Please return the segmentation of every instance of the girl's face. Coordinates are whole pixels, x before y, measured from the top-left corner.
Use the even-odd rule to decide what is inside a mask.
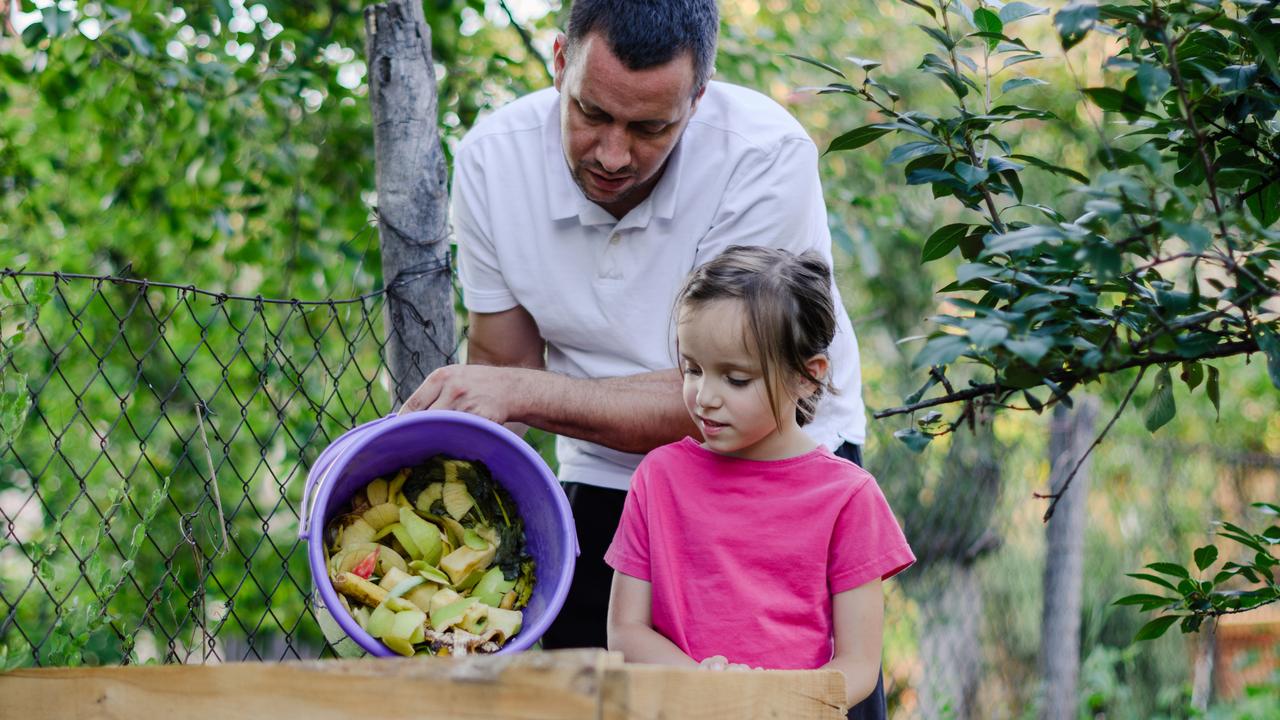
[[[795,389],[777,388],[774,393],[778,408],[770,405],[760,362],[747,329],[747,318],[741,302],[736,300],[716,300],[680,312],[677,332],[683,375],[683,397],[686,407],[703,434],[705,447],[721,454],[755,460],[781,459],[803,454],[815,445],[800,428],[795,419]]]

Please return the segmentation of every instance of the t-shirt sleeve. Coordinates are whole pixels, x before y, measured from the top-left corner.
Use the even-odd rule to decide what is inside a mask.
[[[488,313],[501,312],[515,307],[519,304],[508,285],[501,269],[496,243],[490,230],[488,202],[485,190],[484,173],[477,158],[478,148],[464,146],[459,152],[455,166],[451,203],[453,231],[458,248],[458,264],[464,304],[471,312]]]
[[[633,475],[618,528],[604,557],[605,563],[615,570],[644,581],[651,581],[648,522],[648,510],[646,498],[646,465],[643,461]]]
[[[859,587],[875,579],[888,579],[915,563],[915,558],[899,525],[875,480],[867,477],[864,483],[851,494],[837,517],[829,550],[828,579],[831,595]]]
[[[707,233],[699,242],[694,266],[699,266],[719,255],[731,245],[767,246],[799,253],[812,248],[830,260],[830,235],[819,173],[816,147],[806,136],[788,137],[771,150],[757,149],[747,153],[740,160]]]

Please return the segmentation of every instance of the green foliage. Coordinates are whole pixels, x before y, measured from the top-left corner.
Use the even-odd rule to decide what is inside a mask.
[[[828,153],[854,149],[890,135],[901,138],[885,163],[902,166],[906,184],[928,186],[935,198],[950,198],[968,211],[961,221],[940,227],[925,241],[922,259],[928,264],[958,252],[962,260],[943,292],[952,308],[931,318],[939,326],[914,358],[918,368],[933,368],[927,383],[901,407],[877,414],[881,417],[952,402],[967,403],[959,417],[936,430],[903,431],[899,437],[918,448],[920,435],[950,432],[971,413],[973,401],[1008,406],[1016,395],[1033,411],[1068,400],[1072,389],[1129,368],[1158,368],[1145,411],[1148,429],[1155,432],[1176,414],[1170,370],[1181,363],[1189,390],[1196,389],[1210,359],[1262,351],[1280,388],[1280,341],[1276,340],[1277,317],[1264,304],[1279,293],[1280,230],[1275,230],[1280,156],[1280,74],[1273,49],[1280,37],[1275,3],[1224,4],[1173,2],[1153,11],[1148,3],[1070,3],[1053,18],[1064,49],[1071,49],[1099,26],[1118,37],[1105,66],[1108,84],[1080,90],[1101,112],[1121,116],[1129,127],[1116,137],[1106,137],[1095,177],[1017,150],[1018,128],[1062,122],[1054,112],[1033,102],[1002,97],[1039,84],[1036,77],[1001,78],[1044,56],[1017,36],[1018,23],[1044,9],[950,2],[919,5],[930,17],[919,27],[935,46],[917,66],[952,96],[942,113],[898,107],[900,94],[876,77],[877,62],[859,61],[854,79],[839,68],[814,61],[839,78],[820,91],[851,96],[871,106],[882,118],[844,133],[829,146]],[[1028,196],[1022,176],[1038,171],[1078,180],[1075,211],[1050,197]],[[970,385],[957,391],[943,380],[963,367]],[[1217,374],[1209,365],[1208,401],[1219,405]],[[946,394],[925,399],[925,392],[939,384]]]
[[[27,391],[25,375],[13,371],[11,360],[14,348],[23,342],[42,304],[49,300],[48,292],[37,289],[34,282],[28,281],[17,286],[0,281],[0,448],[10,444],[26,420],[31,404],[31,397]]]
[[[1208,619],[1251,610],[1280,600],[1280,562],[1273,554],[1275,546],[1280,545],[1280,523],[1272,524],[1259,534],[1228,522],[1223,522],[1217,534],[1243,547],[1247,553],[1244,562],[1226,561],[1214,572],[1209,572],[1219,557],[1219,548],[1213,544],[1200,547],[1193,552],[1194,570],[1174,562],[1155,562],[1145,566],[1151,573],[1129,573],[1132,577],[1157,586],[1159,594],[1131,594],[1116,600],[1114,604],[1135,606],[1144,611],[1163,611],[1167,613],[1152,619],[1137,632],[1135,641],[1158,638],[1177,622],[1183,632],[1195,632]],[[1252,506],[1271,516],[1280,516],[1280,505],[1260,502]],[[1239,589],[1244,580],[1252,586],[1248,589]]]

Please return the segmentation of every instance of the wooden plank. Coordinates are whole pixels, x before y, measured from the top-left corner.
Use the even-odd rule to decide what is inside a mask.
[[[843,677],[835,670],[791,671],[720,671],[690,670],[654,665],[625,665],[605,669],[601,720],[653,720],[672,718],[706,720],[782,719],[791,720],[836,720],[846,717],[842,705],[845,694]]]
[[[253,718],[316,720],[472,719],[497,720],[645,720],[663,718],[690,720],[745,720],[771,718],[794,720],[835,720],[843,716],[838,705],[843,696],[843,681],[835,671],[714,672],[647,665],[623,665],[620,654],[583,650],[453,659],[439,658],[334,660],[281,663],[30,669],[0,674],[0,718],[82,718],[88,720],[135,720],[152,717],[233,720]]]
[[[503,720],[597,720],[603,667],[622,662],[619,655],[587,651],[566,653],[538,653],[458,659],[429,658],[336,660],[283,663],[234,663],[207,666],[181,665],[90,668],[53,668],[15,671],[0,676],[0,718],[65,718],[137,720],[156,717],[173,718],[308,720],[430,720],[460,718]]]

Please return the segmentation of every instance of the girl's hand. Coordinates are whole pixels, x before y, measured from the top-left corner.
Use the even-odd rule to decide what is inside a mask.
[[[724,670],[729,667],[729,663],[726,657],[722,655],[715,655],[703,659],[699,664],[699,668],[710,670]]]
[[[752,668],[748,665],[737,663],[730,663],[724,655],[717,655],[704,658],[699,664],[699,668],[710,670],[750,670],[754,669],[758,670],[762,668]]]

